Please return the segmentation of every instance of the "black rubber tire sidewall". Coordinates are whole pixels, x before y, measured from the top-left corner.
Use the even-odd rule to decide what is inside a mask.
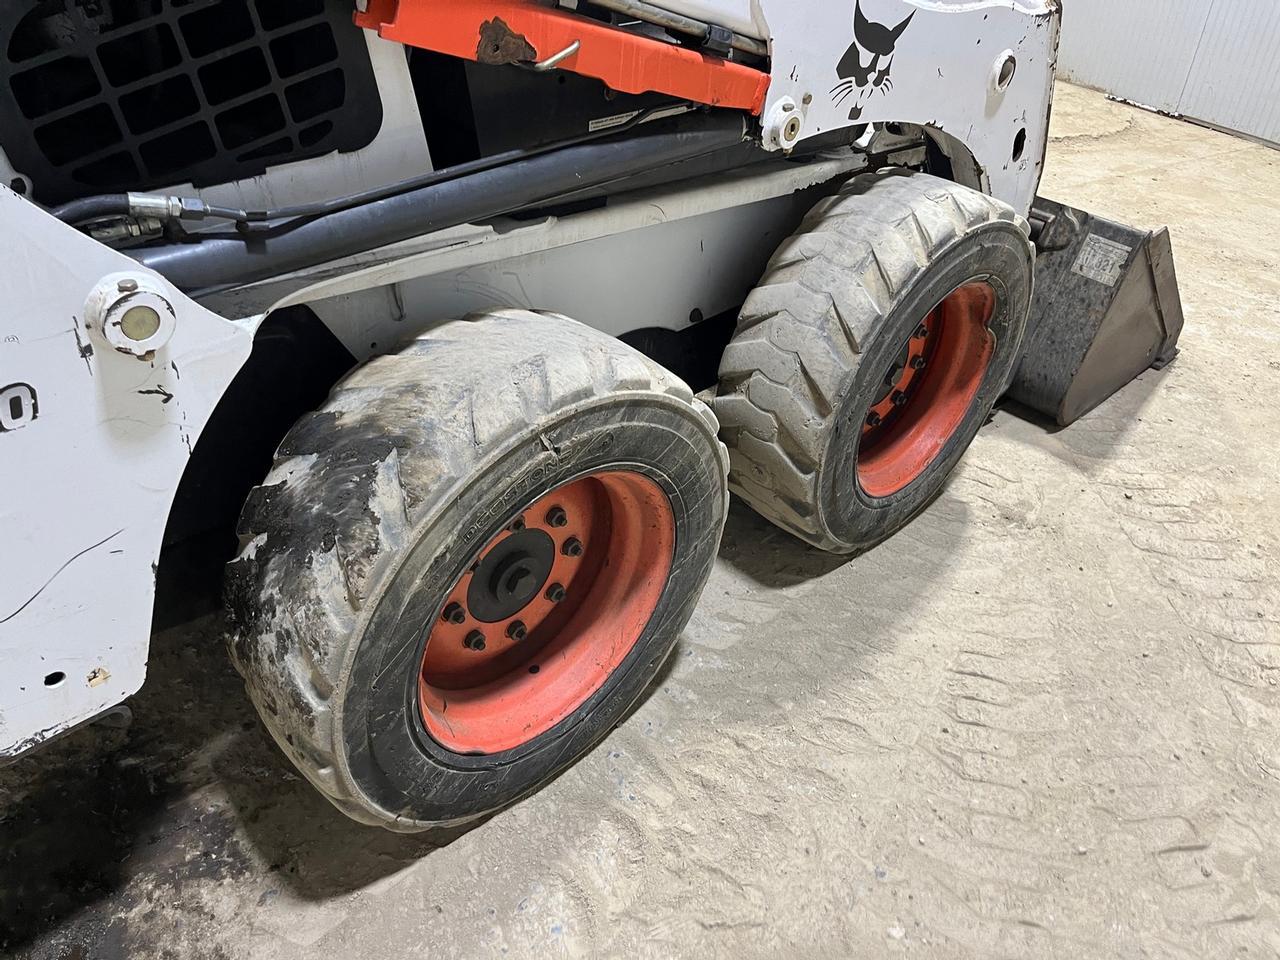
[[[1031,292],[1026,239],[1017,225],[1001,221],[986,224],[960,238],[925,268],[874,332],[839,405],[841,412],[825,458],[819,493],[832,535],[857,550],[869,549],[884,539],[886,530],[898,530],[929,504],[968,449],[1012,377],[1019,358]],[[883,375],[927,314],[959,286],[978,279],[990,283],[996,294],[996,307],[989,327],[995,340],[992,358],[978,392],[963,420],[935,459],[915,481],[888,498],[871,497],[857,480],[857,460],[864,422],[878,392],[883,390]]]
[[[355,658],[345,698],[342,731],[350,774],[371,802],[406,819],[427,822],[459,821],[481,816],[516,801],[562,771],[616,727],[655,676],[691,616],[714,562],[724,518],[720,461],[713,438],[691,409],[667,402],[642,398],[609,401],[564,419],[506,453],[445,508],[411,548],[372,613]],[[633,470],[657,482],[670,499],[676,530],[675,557],[668,582],[652,618],[626,660],[584,704],[557,727],[515,750],[484,757],[454,754],[431,739],[418,717],[417,680],[429,626],[437,619],[449,589],[481,549],[529,503],[566,482],[603,469]]]

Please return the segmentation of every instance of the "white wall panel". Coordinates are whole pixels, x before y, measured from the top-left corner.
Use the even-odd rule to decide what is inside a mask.
[[[1160,110],[1175,111],[1209,15],[1210,3],[1197,0],[1064,0],[1064,19],[1058,72],[1066,79],[1097,88]]]
[[[1059,72],[1063,78],[1101,89],[1124,99],[1280,144],[1280,0],[1064,0],[1064,23]]]
[[[1195,62],[1184,90],[1179,110],[1184,115],[1280,144],[1280,3],[1275,0],[1216,0],[1212,8]]]

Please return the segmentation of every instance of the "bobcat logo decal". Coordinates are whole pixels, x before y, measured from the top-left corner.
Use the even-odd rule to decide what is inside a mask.
[[[915,10],[895,26],[875,22],[868,19],[861,9],[860,0],[855,0],[854,23],[854,41],[835,69],[840,81],[831,91],[834,103],[838,106],[856,93],[856,98],[848,116],[851,121],[859,120],[867,102],[876,90],[885,95],[893,86],[890,73],[898,41],[914,18]]]

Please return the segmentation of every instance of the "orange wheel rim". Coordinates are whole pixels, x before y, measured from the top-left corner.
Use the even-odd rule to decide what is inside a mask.
[[[675,521],[669,498],[655,482],[634,472],[608,471],[577,479],[541,497],[484,547],[450,591],[426,642],[418,687],[420,716],[428,733],[445,748],[461,754],[495,754],[521,746],[560,724],[600,690],[636,646],[663,595],[675,554]]]
[[[864,423],[857,462],[857,481],[869,496],[883,498],[899,493],[923,475],[964,421],[982,385],[994,352],[995,343],[989,327],[996,305],[996,293],[989,283],[978,281],[961,285],[928,314],[884,377],[883,391],[873,404]]]

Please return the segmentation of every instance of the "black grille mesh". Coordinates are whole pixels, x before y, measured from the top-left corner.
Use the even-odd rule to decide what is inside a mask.
[[[33,179],[37,200],[54,204],[92,193],[146,189],[187,181],[202,186],[255,176],[272,164],[365,147],[378,133],[383,115],[364,38],[351,21],[353,3],[345,0],[0,0],[0,142],[12,166]]]

